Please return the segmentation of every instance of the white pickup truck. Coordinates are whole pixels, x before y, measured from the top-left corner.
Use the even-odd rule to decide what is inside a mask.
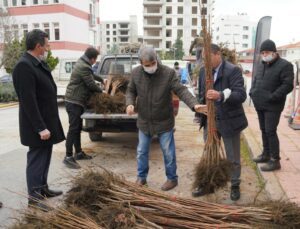
[[[80,117],[85,121],[83,130],[89,133],[90,141],[100,141],[102,138],[102,132],[137,132],[136,120],[137,122],[137,115],[130,116],[126,114],[97,114],[88,110]],[[137,54],[120,54],[116,55],[107,55],[103,57],[98,67],[96,74],[100,76],[105,79],[109,75],[117,74],[126,77],[130,78],[132,69],[140,64]],[[179,99],[175,96],[173,96],[173,100],[174,114],[176,116],[178,112],[179,104]]]

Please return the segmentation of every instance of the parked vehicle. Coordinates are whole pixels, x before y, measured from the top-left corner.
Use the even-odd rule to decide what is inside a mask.
[[[12,75],[8,74],[6,75],[4,75],[0,77],[0,83],[4,84],[7,83],[12,83],[13,82],[12,77]]]
[[[137,132],[137,128],[136,123],[137,119],[137,115],[128,116],[126,113],[122,114],[97,114],[91,111],[87,110],[81,117],[85,122],[83,130],[89,133],[90,141],[98,141],[102,139],[102,132]],[[96,73],[105,79],[110,75],[114,75],[115,74],[130,78],[132,69],[140,64],[140,62],[137,54],[120,54],[116,55],[107,55],[103,57],[100,63]],[[176,116],[178,114],[179,102],[178,96],[173,95],[173,101],[174,115]]]

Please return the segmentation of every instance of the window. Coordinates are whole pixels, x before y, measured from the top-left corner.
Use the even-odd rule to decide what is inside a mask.
[[[110,42],[110,38],[106,38],[106,42]]]
[[[166,37],[172,37],[172,30],[166,30]]]
[[[244,48],[248,48],[248,44],[242,44],[243,49]]]
[[[192,0],[192,2],[197,3],[199,1],[197,0]]]
[[[56,3],[59,3],[59,0],[55,0],[52,2]]]
[[[249,29],[249,27],[247,26],[243,26],[243,30],[246,31],[250,30]]]
[[[166,14],[172,14],[172,7],[171,6],[167,6],[166,9]]]
[[[243,39],[248,39],[249,36],[247,35],[243,35]]]
[[[128,42],[128,38],[123,38],[123,37],[119,40],[122,42]]]
[[[171,18],[167,18],[166,21],[166,25],[172,25],[172,19]]]
[[[110,25],[108,24],[106,24],[106,28],[109,29],[110,27]]]
[[[192,14],[197,14],[197,8],[198,7],[194,6],[192,8]]]
[[[113,31],[113,35],[116,35],[116,31]]]
[[[128,28],[128,24],[120,24],[120,28]]]
[[[177,31],[177,37],[182,37],[183,35],[183,31],[184,30],[180,29],[178,30]]]
[[[113,42],[116,42],[118,40],[115,38],[113,38]]]
[[[183,14],[183,7],[181,6],[180,5],[177,9],[177,13],[179,14]]]
[[[8,0],[3,0],[3,3],[4,7],[8,7]]]
[[[33,0],[33,4],[36,5],[38,4],[38,0]]]
[[[113,28],[116,29],[116,24],[113,24]]]
[[[202,7],[201,10],[201,14],[203,15],[207,15],[207,7]]]
[[[89,24],[90,26],[94,26],[96,23],[95,7],[93,4],[89,4]]]
[[[171,48],[171,41],[167,41],[166,43],[166,47],[167,49]]]
[[[22,0],[21,3],[21,5],[24,5],[22,6],[26,5],[26,0]]]
[[[50,41],[50,30],[49,23],[44,23],[43,25],[44,31],[48,34],[49,38]]]
[[[33,26],[34,29],[38,29],[39,28],[39,24],[38,23],[34,23]]]
[[[128,35],[128,31],[120,31],[120,35]]]
[[[195,26],[197,25],[197,18],[192,18],[192,25]]]
[[[183,0],[178,0],[178,2],[183,2]]]
[[[17,0],[12,0],[12,6],[17,6]]]
[[[43,4],[49,4],[49,0],[43,0]]]
[[[53,23],[54,31],[55,40],[60,40],[60,34],[59,23]]]
[[[202,4],[207,4],[207,0],[202,0]]]
[[[191,32],[191,36],[194,37],[198,36],[197,35],[197,30],[193,29]]]
[[[22,24],[21,26],[23,31],[23,35],[25,38],[28,32],[28,25],[27,24]]]
[[[110,35],[110,31],[106,31],[106,35]]]
[[[172,0],[167,0],[167,2],[172,2]]]
[[[178,18],[177,21],[177,25],[183,25],[183,18]]]

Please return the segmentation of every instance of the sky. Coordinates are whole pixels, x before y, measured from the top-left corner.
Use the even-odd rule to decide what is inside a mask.
[[[252,21],[257,23],[262,16],[272,16],[271,34],[270,38],[275,41],[277,46],[296,42],[300,42],[300,0],[215,0],[215,9],[214,14],[216,17],[220,15],[237,15],[237,13],[247,13],[251,20]],[[113,20],[129,20],[129,15],[137,15],[138,19],[138,27],[139,35],[142,35],[143,31],[142,27],[143,25],[143,0],[100,0],[100,21]]]

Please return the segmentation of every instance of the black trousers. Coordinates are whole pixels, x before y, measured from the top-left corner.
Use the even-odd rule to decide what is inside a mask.
[[[26,172],[27,184],[28,192],[29,196],[31,196],[35,198],[41,198],[40,194],[41,188],[42,188],[49,184],[47,184],[48,173],[51,159],[52,151],[52,145],[48,146],[42,147],[29,147],[29,150],[27,154],[27,163]]]
[[[67,134],[66,145],[66,152],[67,156],[72,156],[73,154],[73,145],[75,149],[76,154],[77,153],[82,151],[81,144],[81,138],[82,122],[81,115],[83,114],[84,110],[82,106],[75,104],[67,102],[65,104],[69,119],[69,129]]]
[[[280,159],[280,158],[279,151],[280,153],[279,141],[277,133],[277,127],[279,123],[280,119],[281,112],[267,111],[257,110],[260,128],[262,133],[263,150],[263,154],[270,156],[275,159]]]

